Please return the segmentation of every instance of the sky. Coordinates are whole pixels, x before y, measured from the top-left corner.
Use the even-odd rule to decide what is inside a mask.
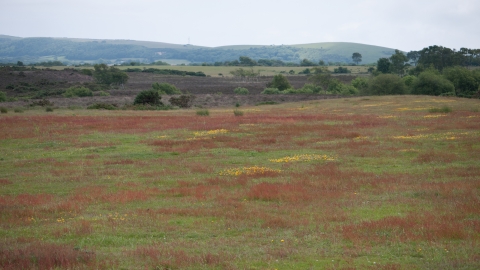
[[[123,39],[153,41],[177,44],[189,44],[211,47],[234,45],[287,45],[326,42],[351,42],[381,46],[405,51],[419,50],[432,45],[437,45],[457,49],[462,47],[473,48],[480,48],[480,0],[337,0],[244,0],[238,1],[222,0],[40,0],[0,0],[0,34],[21,37],[58,37],[104,39]]]

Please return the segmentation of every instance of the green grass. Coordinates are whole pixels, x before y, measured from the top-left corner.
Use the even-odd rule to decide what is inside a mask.
[[[259,107],[242,106],[243,117],[235,117],[231,109],[209,109],[210,116],[200,118],[190,110],[160,111],[112,111],[56,109],[48,114],[44,108],[30,109],[21,114],[1,114],[0,121],[0,268],[49,268],[45,262],[54,262],[50,268],[67,269],[169,268],[184,269],[327,269],[347,268],[368,269],[433,269],[478,268],[478,242],[480,154],[478,100],[441,97],[401,96],[358,98],[290,103]],[[431,114],[427,109],[446,105],[453,110],[447,114]],[[46,244],[64,259],[56,261],[51,253],[42,253]],[[94,254],[94,258],[76,259],[86,254]],[[17,257],[23,252],[29,256]],[[33,255],[40,260],[30,260]]]

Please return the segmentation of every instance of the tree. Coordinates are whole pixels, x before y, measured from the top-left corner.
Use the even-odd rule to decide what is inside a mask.
[[[300,63],[300,66],[315,66],[318,65],[313,62],[307,59],[303,59]]]
[[[402,52],[398,50],[395,50],[395,54],[393,54],[390,58],[391,65],[390,66],[390,71],[399,75],[403,75],[405,71],[405,68],[409,65],[405,63],[408,61],[407,55],[406,57]]]
[[[480,85],[480,73],[478,72],[472,71],[464,67],[457,66],[453,67],[445,68],[442,73],[445,78],[452,82],[455,88],[456,95],[462,97],[471,97],[477,93]]]
[[[391,63],[389,59],[387,58],[380,58],[377,62],[377,71],[378,71],[385,74],[388,73],[390,73],[390,67]]]
[[[292,88],[292,87],[287,78],[281,74],[279,74],[274,76],[271,82],[267,84],[267,87],[270,88],[276,88],[281,91]]]
[[[98,64],[94,65],[94,71],[93,76],[97,83],[111,85],[122,85],[128,81],[128,75],[124,72],[117,68],[113,67],[109,67],[105,64]]]
[[[418,51],[411,51],[409,52],[408,52],[406,56],[410,62],[414,63],[415,67],[417,64],[417,62],[420,55],[420,52]]]
[[[148,104],[149,105],[155,106],[158,105],[162,105],[162,103],[160,101],[161,98],[157,90],[146,90],[141,92],[136,96],[136,97],[134,101],[134,105],[140,104],[144,105]]]
[[[239,59],[240,65],[245,66],[253,66],[257,65],[257,62],[249,57],[245,56],[240,56]]]
[[[353,62],[357,65],[362,61],[362,55],[360,53],[356,52],[352,54],[352,58]]]
[[[17,66],[24,66],[24,63],[21,61],[17,61]]]

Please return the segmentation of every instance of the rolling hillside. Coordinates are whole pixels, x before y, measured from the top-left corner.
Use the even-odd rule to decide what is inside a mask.
[[[0,62],[10,62],[23,61],[27,63],[56,60],[68,63],[95,62],[117,63],[123,61],[130,61],[151,62],[159,60],[174,63],[207,62],[211,63],[236,60],[241,56],[247,56],[253,59],[274,59],[297,63],[303,59],[308,59],[315,62],[322,60],[326,62],[343,63],[350,63],[352,53],[357,52],[361,53],[363,57],[362,64],[375,63],[380,57],[388,57],[394,53],[394,49],[370,45],[344,42],[335,42],[289,45],[244,45],[213,47],[205,47],[186,44],[174,44],[158,42],[129,40],[110,40],[67,38],[59,38],[39,37],[23,38],[0,35]]]

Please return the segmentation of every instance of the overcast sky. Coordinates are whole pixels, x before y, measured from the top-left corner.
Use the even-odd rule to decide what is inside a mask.
[[[284,45],[326,42],[354,42],[388,47],[405,51],[419,50],[430,45],[439,45],[451,48],[480,48],[480,0],[404,0],[400,1],[378,0],[297,0],[155,0],[0,0],[0,34],[24,37],[54,37],[145,40],[179,44],[189,43],[196,45],[212,47],[228,45]]]

